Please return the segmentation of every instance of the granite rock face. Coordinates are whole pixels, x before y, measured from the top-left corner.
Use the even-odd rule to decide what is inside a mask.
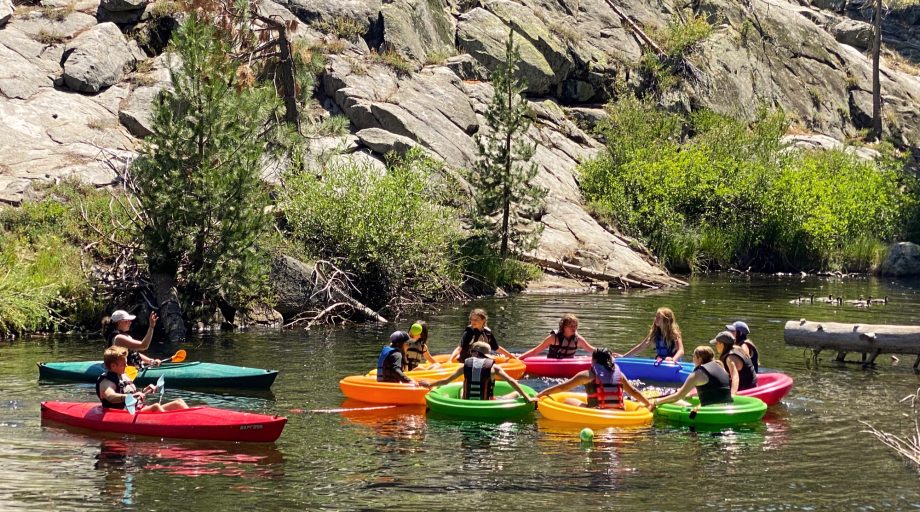
[[[119,29],[114,23],[107,22],[95,26],[78,36],[66,46],[63,57],[63,82],[71,89],[79,92],[96,93],[117,83],[123,78],[126,72],[132,70],[136,62],[136,55]]]

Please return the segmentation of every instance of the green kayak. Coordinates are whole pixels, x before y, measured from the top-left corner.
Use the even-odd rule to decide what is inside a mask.
[[[716,404],[700,407],[693,415],[693,409],[699,405],[699,400],[696,396],[686,399],[693,405],[689,406],[683,406],[675,404],[667,404],[659,405],[655,410],[656,417],[673,422],[695,425],[720,426],[728,426],[759,422],[767,412],[767,405],[757,397],[735,396],[732,404]]]
[[[430,391],[426,396],[427,405],[430,412],[443,415],[470,419],[487,420],[501,420],[515,418],[531,414],[535,409],[535,405],[527,402],[521,398],[514,399],[468,400],[459,398],[464,383],[453,383]],[[500,381],[495,384],[494,395],[499,396],[505,395],[515,391],[509,383]],[[533,389],[525,385],[520,385],[528,395],[535,397],[536,393]]]
[[[138,372],[135,382],[142,386],[156,382],[162,375],[170,387],[183,388],[236,388],[269,389],[277,376],[278,371],[202,362],[182,362],[180,363],[166,363],[159,367],[152,367]],[[68,362],[38,363],[40,379],[74,381],[95,383],[98,376],[105,372],[101,361],[76,361]]]

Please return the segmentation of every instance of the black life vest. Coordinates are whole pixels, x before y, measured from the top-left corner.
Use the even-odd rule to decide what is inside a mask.
[[[656,334],[655,341],[655,345],[656,357],[662,359],[676,355],[677,351],[677,347],[676,343],[669,345],[663,336],[659,334]]]
[[[460,352],[458,358],[459,361],[465,361],[471,356],[470,349],[471,345],[477,341],[483,341],[487,342],[494,353],[499,349],[499,344],[489,328],[485,327],[481,330],[474,329],[470,326],[467,326],[461,339],[460,348]]]
[[[757,385],[757,374],[751,359],[742,350],[735,348],[729,352],[729,356],[733,355],[738,357],[742,362],[742,367],[739,371],[739,380],[738,391],[752,388]]]
[[[101,394],[101,385],[103,380],[108,380],[115,384],[115,391],[120,394],[125,394],[129,387],[133,389],[134,387],[133,382],[122,380],[122,376],[112,371],[108,371],[98,376],[97,378],[95,386],[97,396],[100,400],[103,408],[122,409],[126,408],[124,402],[116,403],[108,402]]]
[[[134,350],[128,349],[127,364],[133,366],[137,367],[141,367],[143,363],[138,352]],[[122,334],[128,335],[128,333],[124,333],[119,331],[115,329],[108,335],[107,339],[108,347],[115,346],[115,337]]]
[[[401,356],[400,350],[391,346],[384,346],[378,358],[377,369],[377,382],[402,382],[404,381],[403,377],[393,371],[392,365],[387,364],[387,360],[392,358],[395,354],[399,354]]]
[[[577,332],[572,337],[564,338],[562,333],[559,333],[554,330],[550,332],[555,338],[553,344],[549,346],[547,357],[551,359],[562,359],[573,358],[577,352],[578,344],[578,336]]]
[[[759,372],[759,353],[757,349],[754,344],[747,340],[745,340],[739,344],[742,346],[746,346],[750,353],[750,359],[754,369],[755,373]]]
[[[492,377],[492,369],[494,365],[494,360],[489,358],[470,357],[464,360],[464,377],[463,398],[473,400],[490,400],[494,395],[494,380]]]
[[[406,361],[408,370],[412,370],[419,366],[419,365],[426,360],[424,355],[427,350],[427,341],[418,340],[409,342],[406,354]]]
[[[697,366],[696,369],[702,371],[708,378],[708,382],[704,385],[696,387],[701,406],[722,403],[732,403],[730,377],[720,362],[716,361],[711,361],[701,366]]]
[[[607,409],[614,408],[623,409],[623,392],[621,384],[622,374],[615,363],[613,371],[601,364],[593,363],[591,370],[594,376],[593,381],[585,384],[587,396],[587,405],[592,408]]]

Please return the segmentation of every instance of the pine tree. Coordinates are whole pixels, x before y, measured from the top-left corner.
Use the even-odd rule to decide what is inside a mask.
[[[147,262],[161,303],[168,292],[160,289],[176,287],[192,306],[222,298],[232,301],[245,296],[263,283],[267,272],[267,260],[257,241],[268,231],[271,219],[266,212],[268,197],[259,176],[265,144],[262,136],[267,129],[271,111],[278,107],[278,100],[271,88],[258,84],[247,66],[231,59],[229,35],[194,10],[174,35],[172,44],[180,63],[172,75],[173,90],[166,90],[154,104],[152,116],[154,126],[131,170],[135,190],[145,221],[141,227]]]
[[[485,116],[489,131],[477,139],[479,158],[470,175],[470,182],[477,192],[476,199],[477,210],[474,224],[493,246],[498,243],[501,259],[508,258],[512,243],[515,251],[525,251],[535,247],[540,227],[522,228],[521,223],[522,211],[539,209],[546,192],[542,187],[535,186],[531,183],[537,172],[537,165],[530,161],[537,147],[525,137],[531,122],[531,114],[523,94],[527,86],[519,76],[520,53],[513,41],[512,30],[506,44],[506,59],[493,73],[492,82],[494,90],[494,96]]]

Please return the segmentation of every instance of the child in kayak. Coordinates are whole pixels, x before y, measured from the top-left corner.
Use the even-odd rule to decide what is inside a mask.
[[[647,336],[638,344],[625,353],[622,357],[628,357],[642,350],[652,341],[655,345],[655,358],[657,363],[666,362],[679,362],[684,354],[681,332],[672,310],[663,306],[657,310],[655,318]],[[618,353],[614,355],[619,357]]]
[[[580,385],[584,385],[587,395],[587,403],[573,398],[568,398],[563,401],[570,405],[602,409],[623,409],[623,392],[625,392],[647,407],[650,405],[648,399],[632,386],[628,379],[620,372],[610,351],[605,348],[598,348],[593,350],[591,368],[580,372],[568,380],[545,389],[538,393],[538,398],[566,391]]]
[[[729,374],[731,382],[731,395],[736,395],[738,391],[752,388],[757,385],[757,375],[751,360],[745,353],[735,346],[735,340],[731,332],[727,331],[722,331],[709,343],[715,345],[720,357],[720,361]]]
[[[490,345],[483,341],[476,341],[468,348],[471,354],[453,374],[437,381],[431,382],[421,381],[421,385],[432,388],[444,385],[463,375],[464,379],[462,398],[470,400],[489,400],[494,398],[494,386],[495,378],[499,377],[509,383],[517,392],[497,398],[510,399],[520,396],[532,404],[536,399],[526,394],[518,382],[507,374],[503,369],[494,363]]]
[[[417,385],[416,381],[407,376],[404,372],[406,368],[405,363],[405,356],[410,339],[410,335],[403,331],[396,331],[390,335],[390,344],[382,349],[378,358],[377,371],[377,382],[383,382],[406,383]]]
[[[755,372],[759,372],[759,353],[757,347],[748,338],[750,330],[747,324],[742,321],[737,321],[731,324],[726,325],[726,329],[734,335],[735,339],[735,347],[745,353],[750,359],[753,365]]]
[[[130,334],[131,322],[137,318],[123,310],[115,310],[109,318],[103,320],[103,332],[108,347],[118,346],[127,349],[128,364],[138,367],[143,366],[159,366],[161,361],[147,356],[139,352],[149,349],[158,317],[154,311],[150,313],[148,331],[142,340],[133,339]]]
[[[96,393],[101,402],[103,408],[125,409],[125,400],[128,395],[132,395],[142,404],[147,394],[155,392],[156,386],[152,384],[148,385],[143,391],[138,391],[132,381],[124,374],[127,363],[128,352],[124,347],[108,347],[104,353],[103,360],[106,371],[97,378],[96,385]],[[139,407],[137,412],[160,412],[190,408],[181,398],[164,404],[156,403]]]
[[[565,314],[559,321],[559,325],[558,330],[552,330],[546,338],[537,346],[529,350],[520,356],[520,360],[537,355],[548,348],[547,358],[554,359],[565,359],[574,358],[579,348],[588,352],[594,352],[594,347],[589,344],[577,331],[579,320],[574,314]]]
[[[682,386],[673,394],[651,400],[650,411],[659,405],[681,401],[681,406],[690,404],[681,400],[692,388],[696,387],[697,392],[701,406],[733,402],[729,375],[719,361],[714,360],[715,354],[709,346],[702,345],[695,349],[692,357],[696,368],[687,378]]]
[[[410,340],[406,352],[407,370],[412,371],[424,362],[430,363],[429,369],[439,368],[440,364],[431,356],[427,343],[428,339],[428,326],[426,322],[419,320],[412,324],[408,333]]]
[[[459,345],[454,350],[450,357],[450,361],[454,361],[463,362],[470,357],[470,348],[472,344],[478,341],[482,341],[488,344],[493,351],[506,356],[509,358],[515,358],[512,354],[499,345],[491,330],[486,326],[488,318],[487,313],[482,309],[477,308],[472,311],[469,316],[469,324],[463,334]]]

